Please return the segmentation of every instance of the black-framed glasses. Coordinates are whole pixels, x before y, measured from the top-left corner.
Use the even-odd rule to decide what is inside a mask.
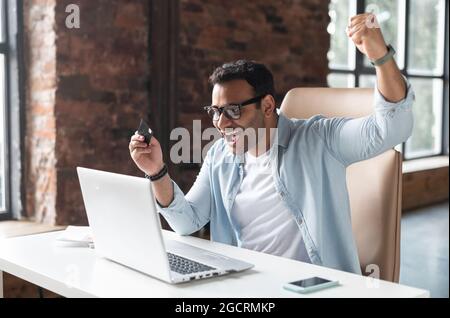
[[[203,107],[213,121],[218,121],[223,112],[227,118],[232,120],[236,120],[240,118],[241,114],[241,108],[245,106],[253,104],[258,102],[268,94],[265,94],[248,100],[238,104],[233,104],[225,105],[221,107],[215,106],[209,106]]]

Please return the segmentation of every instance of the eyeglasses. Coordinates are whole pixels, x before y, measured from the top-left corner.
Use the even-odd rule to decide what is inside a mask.
[[[240,118],[241,114],[241,108],[245,106],[253,104],[258,102],[267,95],[262,95],[248,100],[239,104],[233,104],[225,105],[221,107],[215,106],[208,106],[204,107],[205,112],[206,111],[213,121],[218,121],[223,112],[227,118],[232,120],[236,120]]]

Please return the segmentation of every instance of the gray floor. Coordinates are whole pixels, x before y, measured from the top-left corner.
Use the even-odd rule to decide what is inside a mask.
[[[431,297],[449,297],[449,202],[443,204],[404,213],[401,225],[401,258],[400,283],[403,284],[430,290]]]

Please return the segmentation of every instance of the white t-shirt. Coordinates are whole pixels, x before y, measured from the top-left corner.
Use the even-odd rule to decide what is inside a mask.
[[[231,211],[231,216],[234,226],[239,229],[240,236],[237,241],[240,247],[310,263],[300,230],[292,214],[279,196],[276,190],[271,172],[270,164],[270,151],[268,151],[258,157],[251,156],[248,152],[245,154],[244,177]]]

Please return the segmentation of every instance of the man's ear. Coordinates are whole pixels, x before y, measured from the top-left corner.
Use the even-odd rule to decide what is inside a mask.
[[[272,95],[266,95],[261,101],[261,108],[265,117],[271,117],[276,108],[275,101]]]

